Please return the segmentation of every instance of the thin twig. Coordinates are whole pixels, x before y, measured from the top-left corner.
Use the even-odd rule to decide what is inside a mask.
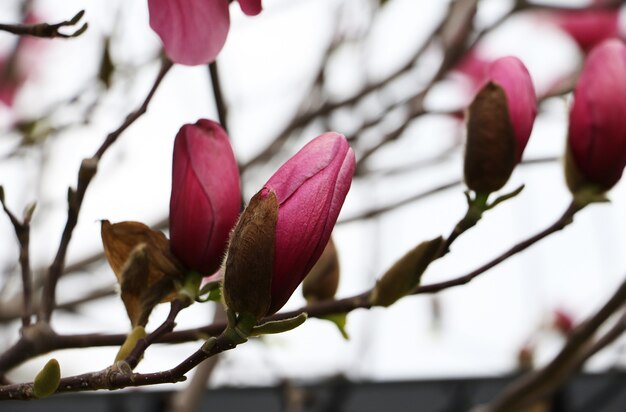
[[[416,293],[420,294],[427,293],[436,293],[449,288],[467,284],[478,276],[501,263],[516,254],[521,252],[537,242],[554,233],[563,229],[573,222],[573,216],[581,209],[576,203],[572,202],[560,218],[554,223],[547,228],[533,236],[517,244],[501,255],[471,272],[465,275],[447,281],[421,286],[417,288]]]
[[[137,366],[146,349],[153,343],[164,335],[171,332],[176,325],[175,320],[181,310],[189,305],[178,299],[175,299],[171,301],[169,314],[163,323],[156,329],[146,337],[138,341],[134,348],[125,360],[132,370]]]
[[[525,375],[502,392],[498,398],[481,410],[483,412],[500,412],[520,410],[526,405],[544,397],[559,387],[566,378],[579,367],[587,354],[592,355],[591,351],[585,349],[596,332],[605,321],[626,304],[626,278],[610,298],[595,314],[573,330],[563,348],[555,358],[541,370]],[[615,336],[612,332],[608,339],[600,341],[602,346]],[[617,329],[622,328],[623,318],[618,324]],[[597,349],[592,346],[593,350]]]
[[[4,192],[0,196],[0,202],[5,212],[9,218],[14,228],[15,233],[18,240],[20,249],[19,258],[22,276],[22,309],[21,314],[23,327],[27,327],[31,324],[32,302],[32,272],[30,264],[29,252],[30,234],[30,223],[34,209],[34,204],[27,206],[22,221],[19,220],[7,207],[4,200]]]
[[[145,100],[137,110],[128,115],[122,125],[108,135],[100,147],[92,157],[82,161],[78,175],[78,184],[76,190],[70,190],[69,199],[68,218],[62,236],[56,256],[48,271],[43,290],[42,301],[38,315],[38,322],[49,322],[55,303],[56,285],[63,272],[66,254],[73,231],[77,223],[79,213],[86,190],[97,170],[98,163],[104,153],[119,137],[124,131],[146,112],[148,106],[161,82],[172,66],[170,60],[163,60],[160,70]]]
[[[224,130],[228,131],[227,116],[228,112],[228,108],[225,102],[222,90],[218,68],[217,61],[215,61],[209,64],[209,70],[213,93],[215,103],[218,114],[218,119],[220,123]]]
[[[0,24],[0,31],[4,31],[18,35],[27,35],[36,37],[51,38],[71,38],[79,36],[86,31],[88,27],[88,23],[85,23],[80,27],[70,34],[66,34],[59,31],[59,29],[70,26],[76,26],[82,18],[85,12],[86,11],[82,10],[69,20],[54,24],[43,23],[35,24]]]

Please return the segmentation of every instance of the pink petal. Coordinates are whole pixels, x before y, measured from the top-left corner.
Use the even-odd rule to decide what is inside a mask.
[[[569,34],[579,45],[583,50],[587,50],[607,39],[615,37],[620,37],[619,20],[619,9],[612,9],[610,10],[593,10],[582,12],[564,12],[556,14],[553,18],[555,22],[561,29]]]
[[[226,133],[217,123],[207,120],[201,120],[194,124],[184,125],[177,135],[174,147],[172,189],[170,204],[170,231],[172,252],[189,268],[206,275],[215,272],[219,267],[225,251],[230,231],[235,224],[239,212],[241,196],[237,164]]]
[[[228,8],[229,4],[227,0],[148,0],[151,27],[161,38],[167,55],[173,62],[186,65],[195,65],[204,64],[214,61],[224,45],[228,33],[230,21]]]
[[[272,301],[269,313],[274,313],[282,307],[318,259],[327,244],[345,198],[350,187],[355,165],[354,153],[343,136],[336,133],[326,133],[314,139],[283,165],[270,179],[264,187],[276,194],[279,204],[279,211],[276,232],[274,270],[272,281]]]
[[[494,82],[503,88],[506,94],[509,112],[517,143],[516,148],[516,158],[518,162],[520,161],[532,130],[537,111],[537,100],[532,80],[528,71],[521,61],[517,58],[512,56],[507,56],[499,59],[493,62],[489,69],[489,78]]]
[[[588,181],[609,189],[619,180],[626,165],[626,123],[624,119],[626,112],[626,46],[620,40],[607,40],[592,50],[588,56],[574,93],[574,102],[570,113],[569,142],[573,157],[580,171]]]
[[[258,15],[262,10],[262,0],[239,0],[239,4],[242,10],[246,15],[253,16]]]

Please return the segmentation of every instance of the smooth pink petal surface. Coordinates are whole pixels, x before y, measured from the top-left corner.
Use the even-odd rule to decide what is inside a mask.
[[[195,65],[204,64],[214,61],[224,45],[228,33],[230,22],[228,0],[148,0],[151,27],[161,38],[167,55],[173,62],[186,65]]]
[[[241,195],[237,164],[226,133],[217,123],[207,120],[199,120],[195,125],[189,124],[182,127],[177,135],[174,147],[172,190],[170,202],[170,226],[171,250],[187,267],[205,275],[213,274],[219,267],[225,251],[230,231],[235,224],[239,213]]]
[[[275,192],[279,203],[279,210],[276,230],[274,270],[272,281],[272,301],[269,313],[274,313],[282,307],[321,255],[329,239],[350,186],[355,166],[355,157],[344,136],[334,133],[326,133],[314,139],[283,165],[267,182],[263,189]]]
[[[554,21],[561,29],[569,34],[578,44],[583,50],[588,50],[607,39],[616,37],[620,37],[619,16],[619,9],[614,9],[610,10],[592,10],[584,12],[564,12],[554,15]]]
[[[626,46],[619,40],[608,40],[596,47],[589,54],[574,92],[574,102],[570,113],[569,136],[569,144],[573,158],[579,170],[588,181],[609,189],[619,180],[626,164]]]
[[[239,0],[239,4],[242,10],[246,15],[253,16],[258,15],[262,10],[262,0]]]
[[[506,94],[509,112],[516,139],[516,161],[520,161],[524,150],[526,146],[532,130],[537,111],[537,100],[534,87],[529,72],[521,61],[517,57],[509,56],[498,59],[491,64],[488,75],[489,79],[502,87]]]

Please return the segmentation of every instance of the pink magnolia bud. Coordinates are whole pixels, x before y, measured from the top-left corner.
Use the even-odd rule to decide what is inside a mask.
[[[230,231],[236,222],[241,203],[240,185],[237,164],[226,133],[216,122],[203,119],[193,124],[186,124],[179,130],[174,144],[172,186],[170,205],[170,227],[171,247],[173,254],[189,268],[205,275],[213,274],[220,266],[226,247]]]
[[[493,62],[489,69],[489,79],[504,89],[510,118],[514,132],[516,141],[516,162],[520,161],[532,130],[537,111],[537,100],[532,80],[528,71],[522,62],[518,58],[511,56],[507,56],[499,59]]]
[[[618,182],[626,165],[626,46],[622,41],[614,39],[605,41],[591,51],[585,63],[574,92],[574,102],[570,112],[569,134],[568,181],[571,191],[576,192],[582,185],[594,185],[604,191],[608,190]],[[571,170],[574,165],[575,173]]]
[[[239,4],[242,10],[246,15],[253,16],[259,14],[262,10],[262,1],[260,0],[239,0]]]
[[[467,140],[465,156],[465,179],[468,187],[476,192],[490,193],[500,189],[509,178],[516,164],[520,161],[531,132],[537,109],[536,96],[530,75],[520,60],[514,57],[505,57],[495,61],[489,66],[487,83],[479,92],[470,106],[468,111]]]
[[[355,155],[344,136],[333,132],[329,132],[315,138],[284,164],[266,183],[262,190],[275,193],[279,206],[276,234],[274,269],[272,281],[272,300],[268,313],[275,313],[285,304],[293,292],[320,257],[328,242],[351,183],[355,167]]]
[[[229,309],[239,313],[246,313],[258,318],[277,312],[287,301],[297,287],[319,258],[328,242],[351,183],[355,167],[355,155],[344,136],[330,132],[315,138],[284,164],[252,199],[244,211],[233,233],[225,265],[224,284],[224,297]]]
[[[553,21],[575,41],[583,50],[587,51],[607,39],[616,37],[620,37],[619,16],[619,9],[613,8],[614,9],[596,10],[590,10],[582,12],[571,11],[558,13],[553,16]]]
[[[150,17],[150,25],[162,40],[167,55],[173,62],[186,65],[198,65],[213,62],[225,44],[230,25],[229,0],[148,0],[148,5]],[[243,12],[248,15],[255,15],[260,13],[262,9],[261,0],[240,0],[240,5]]]

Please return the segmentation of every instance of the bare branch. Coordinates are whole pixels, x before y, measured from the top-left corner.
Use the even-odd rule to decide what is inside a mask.
[[[79,169],[77,189],[69,191],[69,200],[68,217],[56,256],[48,271],[44,286],[41,306],[38,315],[38,322],[49,322],[55,303],[56,285],[63,272],[63,267],[65,263],[65,258],[75,225],[76,226],[81,205],[88,186],[96,172],[98,163],[104,153],[119,137],[124,131],[146,112],[148,106],[161,82],[172,66],[171,62],[164,59],[160,70],[150,91],[139,109],[127,116],[124,122],[114,131],[110,133],[100,147],[92,157],[83,160]]]
[[[86,31],[88,27],[88,23],[85,23],[73,32],[68,34],[60,32],[59,29],[66,27],[78,25],[84,14],[86,11],[82,10],[69,20],[54,24],[43,23],[37,24],[0,24],[0,31],[5,31],[13,34],[47,38],[71,38],[79,36]]]

